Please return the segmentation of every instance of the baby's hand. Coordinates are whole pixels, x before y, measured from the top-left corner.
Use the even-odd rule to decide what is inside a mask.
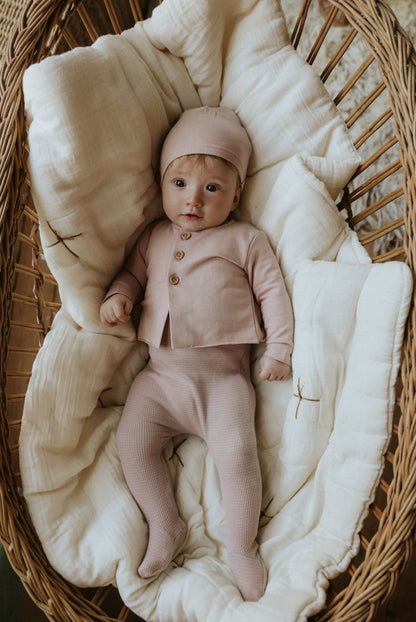
[[[130,315],[133,307],[133,304],[127,296],[120,294],[116,294],[112,296],[101,305],[100,312],[100,318],[103,324],[111,327],[115,326],[120,322],[126,322],[130,319]]]
[[[274,359],[266,355],[263,355],[260,361],[260,368],[259,377],[264,380],[271,381],[278,381],[285,380],[289,375],[291,370],[290,366],[280,361]]]

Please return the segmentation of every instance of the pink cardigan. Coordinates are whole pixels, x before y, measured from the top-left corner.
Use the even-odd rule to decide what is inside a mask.
[[[273,358],[289,364],[293,347],[293,314],[291,304],[277,260],[264,233],[247,223],[231,220],[220,226],[190,233],[163,218],[148,226],[138,240],[123,269],[116,277],[106,295],[106,299],[117,293],[125,294],[135,303],[142,299],[138,339],[156,347],[160,346],[165,326],[168,318],[172,348],[180,348],[266,342],[266,353]]]

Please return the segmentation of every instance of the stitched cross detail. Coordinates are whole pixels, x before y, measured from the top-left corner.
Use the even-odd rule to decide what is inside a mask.
[[[294,394],[294,397],[298,398],[299,400],[296,410],[295,415],[295,419],[297,419],[298,415],[299,408],[302,401],[317,402],[321,401],[318,399],[308,398],[303,396],[301,390],[302,392],[303,386],[301,389],[300,382],[300,378],[298,378],[297,388],[298,394]]]
[[[67,250],[74,256],[79,260],[79,256],[73,251],[70,248],[65,242],[69,240],[73,240],[78,237],[82,235],[81,233],[70,236],[63,237],[59,235],[57,231],[53,228],[49,222],[47,220],[47,224],[50,229],[53,233],[57,239],[54,243],[47,246],[47,248],[50,248],[57,245],[57,244],[62,243]]]
[[[168,459],[169,461],[173,460],[174,457],[176,457],[180,463],[183,468],[184,464],[178,452],[179,448],[185,443],[187,439],[183,438],[177,445],[172,447],[172,452]]]
[[[267,520],[267,522],[271,520],[273,517],[273,515],[269,515],[268,512],[269,509],[274,500],[274,497],[272,497],[268,503],[266,505],[261,511],[260,516],[260,520],[265,519]]]

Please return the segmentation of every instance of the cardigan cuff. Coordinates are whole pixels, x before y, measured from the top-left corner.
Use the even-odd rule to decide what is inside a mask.
[[[267,343],[265,351],[265,355],[269,357],[291,366],[292,344]]]
[[[142,291],[141,285],[133,275],[127,270],[123,270],[114,280],[106,294],[104,300],[104,302],[116,294],[122,294],[131,300],[134,305],[140,298]]]

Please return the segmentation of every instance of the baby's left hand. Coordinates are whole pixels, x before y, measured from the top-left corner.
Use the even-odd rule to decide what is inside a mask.
[[[289,375],[291,370],[290,366],[280,361],[274,359],[266,355],[263,355],[260,361],[260,368],[259,377],[264,380],[271,381],[278,381],[285,380]]]

